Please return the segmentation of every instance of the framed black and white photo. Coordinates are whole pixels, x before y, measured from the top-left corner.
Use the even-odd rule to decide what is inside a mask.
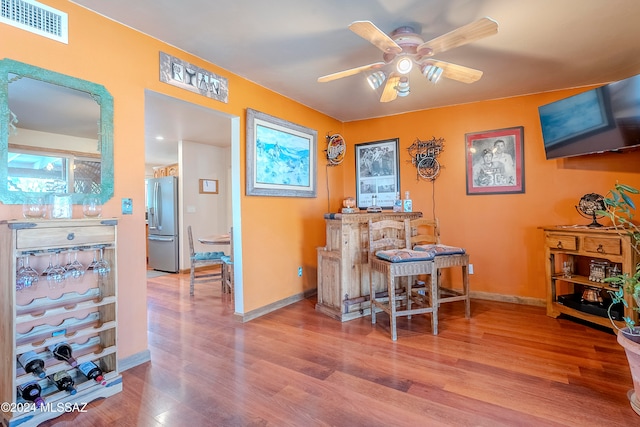
[[[400,191],[399,166],[399,139],[391,139],[359,144],[355,144],[356,172],[356,198],[358,208],[365,209],[372,205],[373,195],[378,196],[376,205],[382,208],[392,208],[396,197],[396,193]]]
[[[466,178],[468,195],[485,194],[524,193],[524,166],[523,143],[523,127],[515,127],[506,129],[492,130],[465,134],[466,144]]]

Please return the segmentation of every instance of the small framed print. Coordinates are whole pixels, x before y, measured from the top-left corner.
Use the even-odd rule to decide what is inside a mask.
[[[218,180],[206,179],[200,179],[199,182],[200,186],[199,191],[200,194],[218,194]]]

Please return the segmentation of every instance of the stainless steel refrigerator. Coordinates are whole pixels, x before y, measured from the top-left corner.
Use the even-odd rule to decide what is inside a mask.
[[[177,177],[171,176],[170,177],[147,179],[147,206],[148,236],[148,264],[151,269],[175,273],[179,271],[179,263],[178,258],[179,250],[178,241],[178,196]]]

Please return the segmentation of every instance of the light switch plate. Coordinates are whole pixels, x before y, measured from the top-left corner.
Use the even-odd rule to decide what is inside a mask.
[[[125,215],[131,215],[133,212],[133,206],[132,199],[130,198],[123,198],[122,201],[122,214]]]

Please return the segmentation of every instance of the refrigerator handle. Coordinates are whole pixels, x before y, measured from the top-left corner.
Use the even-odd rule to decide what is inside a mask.
[[[154,184],[152,201],[151,212],[151,223],[149,226],[149,228],[154,230],[158,228],[159,220],[158,215],[159,217],[158,203],[159,183],[156,181]]]

